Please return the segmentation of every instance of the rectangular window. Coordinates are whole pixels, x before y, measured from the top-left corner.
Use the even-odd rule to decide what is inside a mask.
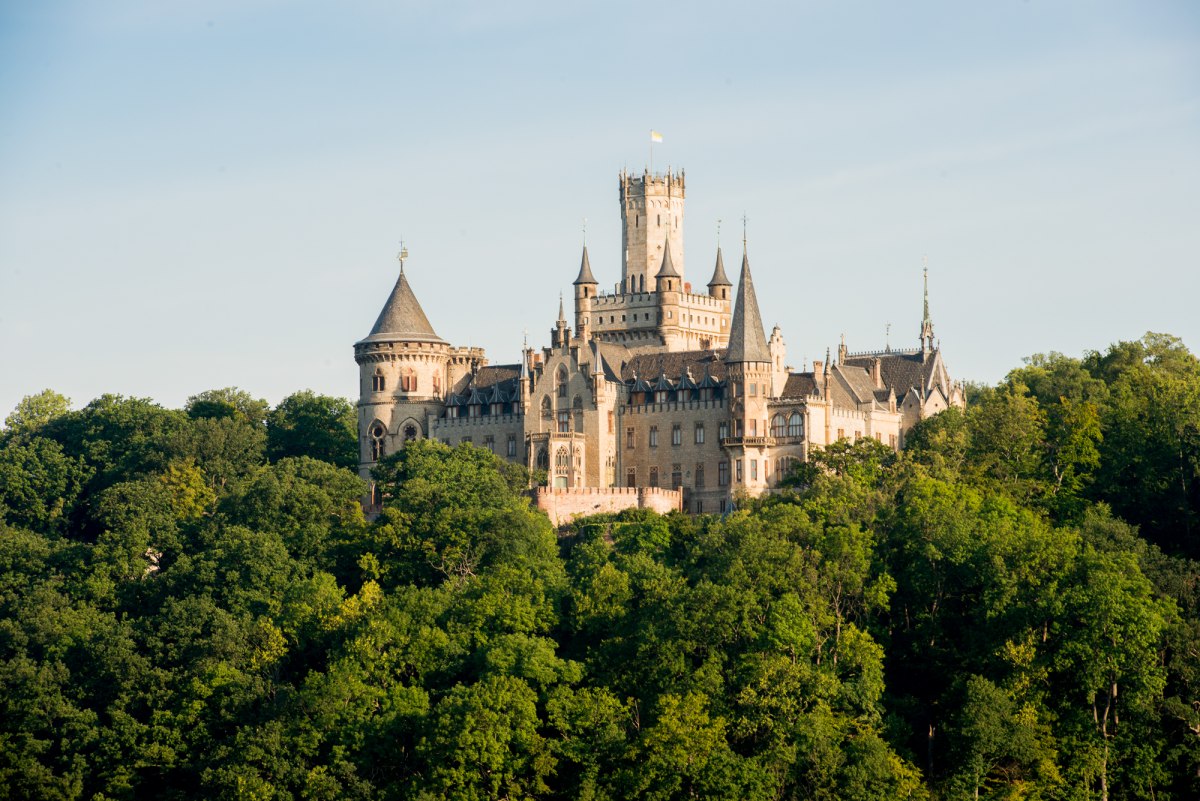
[[[682,442],[682,429],[680,424],[677,423],[672,425],[672,434],[671,438],[673,446],[679,446]]]
[[[889,445],[894,451],[896,447],[896,435],[889,435]]]
[[[695,506],[695,514],[703,514],[703,500],[697,500]]]
[[[509,434],[507,442],[507,457],[516,457],[516,439],[515,435]]]
[[[627,469],[627,487],[636,487],[636,468],[631,467]]]
[[[495,444],[493,435],[487,435],[484,439],[484,447],[490,451],[494,453],[495,451]]]
[[[735,479],[738,484],[743,483],[743,464],[741,459],[737,459],[735,462]]]
[[[694,485],[696,489],[704,489],[704,463],[697,463],[695,470],[695,478]]]
[[[752,398],[757,396],[757,385],[754,381],[749,384],[749,394]]]
[[[735,437],[743,437],[743,420],[735,420],[734,425]]]
[[[608,429],[608,433],[611,434],[615,431],[614,413],[611,409],[607,413]]]
[[[469,444],[472,443],[472,437],[470,436],[466,436],[462,437],[461,442],[465,444]]]
[[[749,436],[757,436],[757,420],[753,418],[750,422],[750,429]]]
[[[718,463],[718,486],[727,486],[729,483],[729,463],[726,459]]]
[[[749,462],[749,469],[750,477],[751,481],[757,481],[758,477],[758,459],[750,459]]]
[[[840,428],[838,429],[837,430],[837,439],[841,440],[845,438],[845,436],[844,429]]]
[[[705,440],[704,424],[699,422],[695,424],[695,434],[694,438],[695,444],[703,444]]]
[[[728,507],[727,499],[721,499],[720,504],[720,511],[723,515],[727,511]]]
[[[723,439],[728,438],[729,434],[729,424],[726,420],[719,423],[719,439]]]
[[[683,476],[681,466],[681,464],[673,464],[672,471],[672,476],[671,480],[673,489],[681,489],[683,482]]]
[[[658,433],[657,426],[651,426],[649,430],[649,447],[657,447],[658,443]]]
[[[569,431],[570,421],[570,413],[566,410],[562,410],[557,413],[558,429],[558,433],[566,433]]]
[[[632,427],[627,430],[627,449],[634,449],[635,431]]]
[[[657,466],[653,466],[650,468],[649,483],[649,487],[659,487],[658,470]]]

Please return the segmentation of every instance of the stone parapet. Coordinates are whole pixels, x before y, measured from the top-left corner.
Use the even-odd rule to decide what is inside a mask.
[[[683,509],[683,491],[654,487],[583,487],[563,488],[539,487],[530,491],[535,507],[546,512],[555,527],[559,527],[578,517],[633,508],[647,508],[662,514]]]

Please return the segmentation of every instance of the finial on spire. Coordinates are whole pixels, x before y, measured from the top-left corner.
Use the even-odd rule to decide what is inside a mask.
[[[924,301],[923,318],[923,323],[931,322],[929,310],[928,287],[928,259],[927,255],[922,258],[923,264]]]
[[[402,239],[400,242],[400,250],[397,256],[397,258],[400,264],[400,272],[403,276],[404,270],[404,265],[405,261],[408,257],[408,252]]]
[[[583,244],[586,248],[587,226],[587,218],[583,216],[582,221],[582,230]]]
[[[744,212],[742,217],[743,227],[743,247],[744,255],[747,251],[747,228],[748,218]]]
[[[563,294],[560,290],[560,301],[558,317],[558,322],[565,324],[566,320],[565,315],[563,301]]]
[[[717,240],[718,248],[720,248],[720,241],[721,225],[722,221],[719,217],[716,222],[716,236]]]

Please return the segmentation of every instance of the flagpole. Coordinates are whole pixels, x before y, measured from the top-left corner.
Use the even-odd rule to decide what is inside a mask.
[[[649,159],[649,171],[650,175],[653,175],[653,153],[654,137],[654,133],[653,128],[650,132]]]

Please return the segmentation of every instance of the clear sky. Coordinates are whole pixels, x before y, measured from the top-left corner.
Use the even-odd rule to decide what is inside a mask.
[[[796,369],[845,337],[852,351],[884,346],[915,346],[919,330],[922,256],[928,257],[932,314],[953,376],[993,383],[1031,353],[1055,350],[1074,355],[1157,330],[1200,344],[1200,3],[1071,1],[686,3],[458,2],[59,2],[0,3],[0,419],[25,395],[53,387],[80,405],[105,392],[151,397],[170,407],[205,389],[234,385],[275,402],[298,388],[351,397],[358,391],[352,344],[367,334],[395,279],[400,239],[410,248],[407,275],[436,331],[452,344],[484,346],[494,363],[513,362],[527,328],[531,344],[543,345],[578,267],[584,217],[593,272],[606,289],[620,278],[617,171],[647,166],[650,128],[663,133],[653,166],[686,168],[685,279],[702,286],[711,275],[719,218],[729,268],[736,267],[743,214],[764,323],[781,326]]]

